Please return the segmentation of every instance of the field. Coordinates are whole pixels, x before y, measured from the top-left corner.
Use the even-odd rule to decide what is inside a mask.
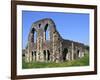
[[[50,62],[37,62],[25,63],[23,59],[22,62],[22,68],[24,69],[37,68],[48,68],[61,67],[65,67],[78,66],[88,66],[89,64],[89,56],[90,55],[86,54],[85,55],[83,58],[71,61],[59,62],[60,63]]]

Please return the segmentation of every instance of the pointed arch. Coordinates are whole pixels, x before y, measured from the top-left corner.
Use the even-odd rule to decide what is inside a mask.
[[[50,32],[48,22],[45,26],[44,31],[45,29],[45,40],[50,40]]]
[[[31,33],[33,34],[32,38],[32,42],[36,43],[36,40],[37,36],[35,28],[32,28]]]

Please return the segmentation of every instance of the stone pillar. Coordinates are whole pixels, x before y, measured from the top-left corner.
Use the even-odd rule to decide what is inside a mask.
[[[37,61],[37,51],[36,49],[35,57],[35,61]]]
[[[68,59],[70,62],[70,52],[68,50]]]
[[[73,61],[74,59],[74,45],[72,41],[72,45],[71,43],[72,47],[72,48],[71,51],[72,49],[72,53],[71,56]]]
[[[37,50],[36,57],[36,61],[38,61],[38,52]]]
[[[81,57],[79,58],[84,57],[84,53],[82,47],[80,53],[79,51],[80,56]]]
[[[40,51],[39,60],[41,62],[45,61],[44,60],[43,53],[44,52]]]
[[[30,50],[29,55],[29,60],[31,63],[32,59],[32,52]]]
[[[82,57],[86,56],[85,55],[85,49],[86,48],[82,47]],[[88,51],[88,53],[89,53],[89,52]]]
[[[28,43],[28,50],[29,58],[29,62],[33,61],[32,60],[32,55],[33,43],[33,35],[35,34],[31,33],[29,34]]]
[[[37,35],[37,49],[36,58],[38,62],[39,60],[39,52],[40,54],[39,50],[39,46],[40,48],[39,43],[39,39]]]
[[[72,60],[72,50],[70,45],[69,54],[70,60]]]
[[[46,38],[46,32],[44,30],[43,34],[44,38],[43,37],[43,42],[45,42]]]
[[[35,52],[33,52],[33,61],[35,61]]]
[[[52,50],[53,48],[53,62],[55,59],[55,52],[54,41],[54,33],[53,36],[53,41],[52,42],[53,46]]]
[[[29,41],[28,44],[28,48],[27,52],[28,52],[27,56],[28,58],[28,62],[30,62],[30,58],[29,51]]]
[[[25,62],[29,62],[29,57],[28,50],[25,54]]]
[[[30,40],[28,43],[28,59],[30,63],[31,61],[31,57],[32,59],[31,53],[30,44]]]
[[[46,49],[46,61],[48,61],[48,53]]]
[[[80,58],[81,58],[81,51],[82,50],[78,49],[80,51],[76,53],[78,53],[77,57]]]
[[[84,52],[82,50],[82,57],[84,57]]]
[[[40,38],[40,56],[42,63],[44,61],[44,57],[43,50],[43,41],[44,39],[43,34]]]
[[[68,48],[68,53],[66,55],[66,60],[69,60],[70,62],[70,53]]]
[[[60,41],[60,61],[63,61],[63,56],[62,53],[63,55],[62,47],[62,43]]]

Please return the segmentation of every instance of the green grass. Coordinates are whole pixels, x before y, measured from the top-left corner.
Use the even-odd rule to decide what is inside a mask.
[[[22,64],[22,68],[24,69],[37,68],[47,68],[60,67],[65,67],[78,66],[85,66],[89,65],[89,56],[90,55],[86,54],[85,55],[83,58],[71,61],[59,62],[60,63],[50,62],[37,62],[25,63],[23,59]]]

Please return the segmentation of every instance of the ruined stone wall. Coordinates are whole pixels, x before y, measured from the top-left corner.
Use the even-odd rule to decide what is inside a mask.
[[[28,42],[27,44],[26,51],[25,55],[26,59],[25,61],[27,62],[36,61],[44,62],[45,61],[50,61],[59,62],[69,60],[73,60],[79,58],[80,58],[85,55],[83,55],[84,51],[84,45],[77,42],[72,41],[63,39],[60,35],[56,28],[56,26],[52,19],[46,18],[41,20],[40,20],[33,23],[30,30],[28,38]],[[47,31],[48,29],[49,39],[46,38],[47,36],[46,37],[47,33],[46,33]],[[35,34],[36,32],[36,36]]]
[[[63,51],[66,49],[68,51],[66,52],[66,60],[74,60],[74,59],[77,59],[80,58],[84,56],[84,50],[85,50],[84,44],[76,42],[70,40],[63,40],[63,47],[62,48],[63,48]],[[64,52],[63,53],[64,53]]]

